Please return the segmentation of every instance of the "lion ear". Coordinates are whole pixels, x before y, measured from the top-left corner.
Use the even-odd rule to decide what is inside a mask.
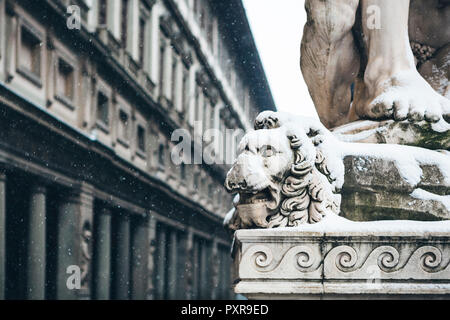
[[[263,129],[264,120],[255,120],[254,127],[255,130],[258,130]]]
[[[268,116],[268,117],[258,120],[259,119],[255,120],[254,128],[255,130],[264,129],[272,129],[279,128],[280,126],[279,120],[277,117],[273,116]]]

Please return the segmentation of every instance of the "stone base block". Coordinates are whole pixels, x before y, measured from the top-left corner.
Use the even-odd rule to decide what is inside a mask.
[[[253,230],[240,230],[235,233],[233,252],[235,279],[234,286],[235,292],[252,299],[346,299],[429,298],[450,299],[450,221],[432,222],[394,221],[366,222],[352,222],[339,220],[296,228]]]
[[[447,203],[450,195],[450,186],[444,177],[445,173],[436,165],[421,165],[422,174],[420,182],[416,185],[412,185],[405,180],[394,161],[366,156],[346,156],[344,160],[345,170],[345,181],[341,191],[342,196],[341,215],[351,220],[358,221],[393,220],[411,220],[432,221],[450,219],[450,207]],[[425,197],[417,197],[418,191],[429,195]],[[424,152],[433,152],[425,149]]]

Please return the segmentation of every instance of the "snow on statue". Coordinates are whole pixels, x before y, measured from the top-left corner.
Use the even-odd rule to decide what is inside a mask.
[[[320,222],[324,216],[339,214],[341,198],[339,192],[343,185],[345,172],[343,160],[348,155],[366,156],[393,161],[397,167],[403,180],[414,188],[420,184],[422,175],[421,165],[435,165],[445,176],[445,183],[450,185],[450,154],[416,147],[400,145],[351,143],[338,140],[334,134],[327,129],[316,119],[296,116],[280,112],[265,111],[259,114],[255,121],[255,130],[247,133],[243,138],[239,146],[238,156],[227,175],[225,186],[229,192],[238,194],[234,202],[235,208],[228,213],[224,221],[225,226],[230,229],[292,227]],[[447,202],[446,196],[433,195],[436,199],[440,197]],[[421,190],[416,188],[415,195]]]
[[[432,166],[443,175],[444,188],[450,188],[450,154],[445,151],[440,152],[421,148],[431,146],[435,149],[445,149],[449,142],[450,124],[449,75],[450,41],[450,0],[306,0],[307,20],[302,41],[301,68],[321,121],[281,113],[263,112],[255,120],[255,130],[246,134],[240,144],[239,155],[227,176],[225,185],[229,192],[238,194],[234,202],[235,208],[227,214],[224,223],[229,229],[288,227],[319,223],[325,217],[335,217],[340,212],[341,200],[340,191],[343,186],[345,170],[344,161],[345,156],[368,157],[379,160],[387,166],[395,166],[406,187],[396,196],[413,204],[415,199],[440,202],[445,207],[442,217],[450,217],[448,190],[423,190],[419,188],[439,180],[439,174],[424,179],[422,172],[422,166]],[[423,129],[421,136],[410,140],[403,131],[395,143],[410,144],[420,147],[391,144],[350,143],[342,141],[327,129],[357,119],[384,120],[402,124],[402,128],[408,127],[406,119]],[[379,199],[389,199],[388,184],[385,189],[374,192]],[[404,211],[414,212],[411,206]],[[369,174],[378,175],[377,170]]]

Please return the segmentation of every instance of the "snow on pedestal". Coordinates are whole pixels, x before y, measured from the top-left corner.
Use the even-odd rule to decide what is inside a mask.
[[[401,221],[353,222],[331,214],[318,223],[291,228],[239,230],[235,233],[233,253],[235,264],[235,292],[252,299],[283,299],[370,298],[450,298],[450,221],[432,222]]]

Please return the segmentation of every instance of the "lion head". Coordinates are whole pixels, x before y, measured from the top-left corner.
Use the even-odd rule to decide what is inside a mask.
[[[255,130],[246,134],[239,145],[238,156],[227,175],[225,186],[229,192],[239,194],[232,217],[227,220],[227,226],[233,230],[245,228],[267,228],[297,226],[306,223],[317,223],[328,212],[339,213],[340,196],[336,194],[322,151],[316,147],[318,137],[309,137],[304,129],[291,123],[283,123],[276,117],[276,113],[272,113],[265,118],[259,117],[255,123]]]

